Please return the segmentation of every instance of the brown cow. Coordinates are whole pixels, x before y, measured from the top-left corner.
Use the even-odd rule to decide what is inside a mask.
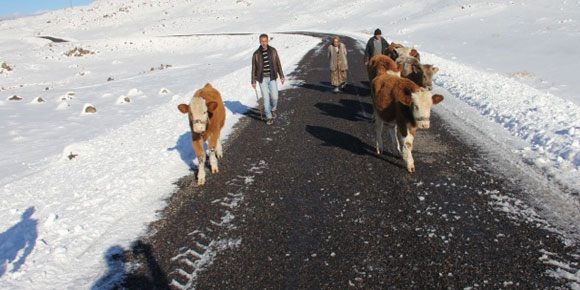
[[[411,80],[421,87],[431,90],[433,88],[433,84],[432,79],[435,73],[437,73],[439,69],[438,68],[428,64],[426,65],[420,63],[417,59],[413,57],[400,55],[395,62],[398,65],[402,66],[401,76],[407,78]]]
[[[205,185],[205,165],[206,155],[203,144],[208,140],[210,152],[210,164],[212,173],[219,173],[217,158],[223,158],[223,152],[220,137],[220,133],[225,123],[226,111],[220,93],[208,83],[202,88],[196,91],[189,105],[187,104],[181,104],[177,107],[181,113],[188,114],[190,128],[192,136],[192,144],[199,162],[198,169],[198,185]]]
[[[395,75],[400,76],[402,68],[402,66],[398,65],[389,57],[385,55],[375,55],[370,59],[369,64],[367,68],[368,77],[371,82],[376,76],[380,74],[387,73]]]
[[[383,74],[378,76],[372,81],[371,88],[371,93],[373,100],[374,115],[376,139],[376,149],[378,154],[383,153],[383,147],[382,132],[384,122],[388,127],[388,131],[391,137],[394,153],[401,156],[406,162],[407,170],[411,173],[415,171],[414,161],[411,153],[417,128],[426,129],[430,128],[430,116],[431,106],[440,102],[445,98],[441,95],[435,94],[418,86],[410,80],[403,78],[387,74]]]

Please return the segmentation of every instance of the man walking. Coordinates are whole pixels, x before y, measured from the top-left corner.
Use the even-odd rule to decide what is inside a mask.
[[[273,124],[273,119],[277,118],[277,109],[278,97],[277,78],[280,76],[281,83],[284,84],[285,80],[277,51],[275,48],[268,45],[269,38],[267,34],[261,34],[259,38],[260,42],[260,46],[254,53],[252,59],[252,70],[251,83],[253,88],[256,89],[256,82],[259,83],[260,88],[263,99],[265,114],[267,119],[266,124],[269,125]]]
[[[377,28],[374,33],[374,36],[370,38],[368,42],[367,43],[364,56],[364,62],[365,66],[368,66],[369,60],[374,56],[379,54],[383,54],[384,50],[389,46],[388,42],[382,37],[382,33],[380,29]]]

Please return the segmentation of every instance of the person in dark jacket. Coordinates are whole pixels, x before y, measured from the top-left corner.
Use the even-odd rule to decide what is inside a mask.
[[[269,37],[265,34],[261,34],[259,38],[260,40],[260,46],[254,53],[252,59],[252,68],[251,83],[253,88],[256,89],[256,82],[259,83],[264,105],[264,109],[267,119],[266,124],[270,125],[273,123],[273,119],[277,117],[278,92],[277,83],[278,75],[283,86],[285,79],[279,57],[276,49],[268,44]]]
[[[368,42],[367,43],[364,56],[364,62],[365,66],[368,66],[369,60],[374,56],[378,54],[383,54],[384,50],[389,46],[389,43],[382,37],[382,33],[380,29],[377,28],[374,33],[374,36],[370,38]]]

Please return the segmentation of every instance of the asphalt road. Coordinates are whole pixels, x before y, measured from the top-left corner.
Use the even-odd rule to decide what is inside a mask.
[[[564,264],[578,268],[578,248],[567,246],[561,237],[536,218],[522,217],[501,208],[525,208],[526,192],[498,174],[478,149],[462,141],[454,130],[433,114],[430,129],[418,131],[413,154],[417,171],[410,175],[405,169],[404,162],[388,154],[375,155],[370,93],[360,51],[352,39],[343,39],[349,51],[349,84],[343,93],[331,94],[326,53],[329,37],[325,35],[321,45],[307,54],[291,77],[302,80],[301,84],[280,94],[279,117],[271,127],[258,120],[259,112],[251,111],[227,144],[218,175],[209,173],[205,186],[197,187],[194,174],[179,180],[180,190],[174,194],[163,214],[164,218],[150,226],[150,233],[138,241],[122,261],[134,268],[122,285],[129,289],[389,289],[504,289],[551,289],[565,287],[569,281],[556,278],[551,274],[566,268]]]

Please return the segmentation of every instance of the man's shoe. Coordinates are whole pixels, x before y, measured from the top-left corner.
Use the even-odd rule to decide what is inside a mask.
[[[278,118],[277,117],[277,111],[276,110],[272,110],[271,112],[273,120],[274,119]]]
[[[339,93],[339,87],[338,86],[334,88],[333,93]]]
[[[273,119],[268,119],[266,122],[267,125],[272,125],[273,123]]]

